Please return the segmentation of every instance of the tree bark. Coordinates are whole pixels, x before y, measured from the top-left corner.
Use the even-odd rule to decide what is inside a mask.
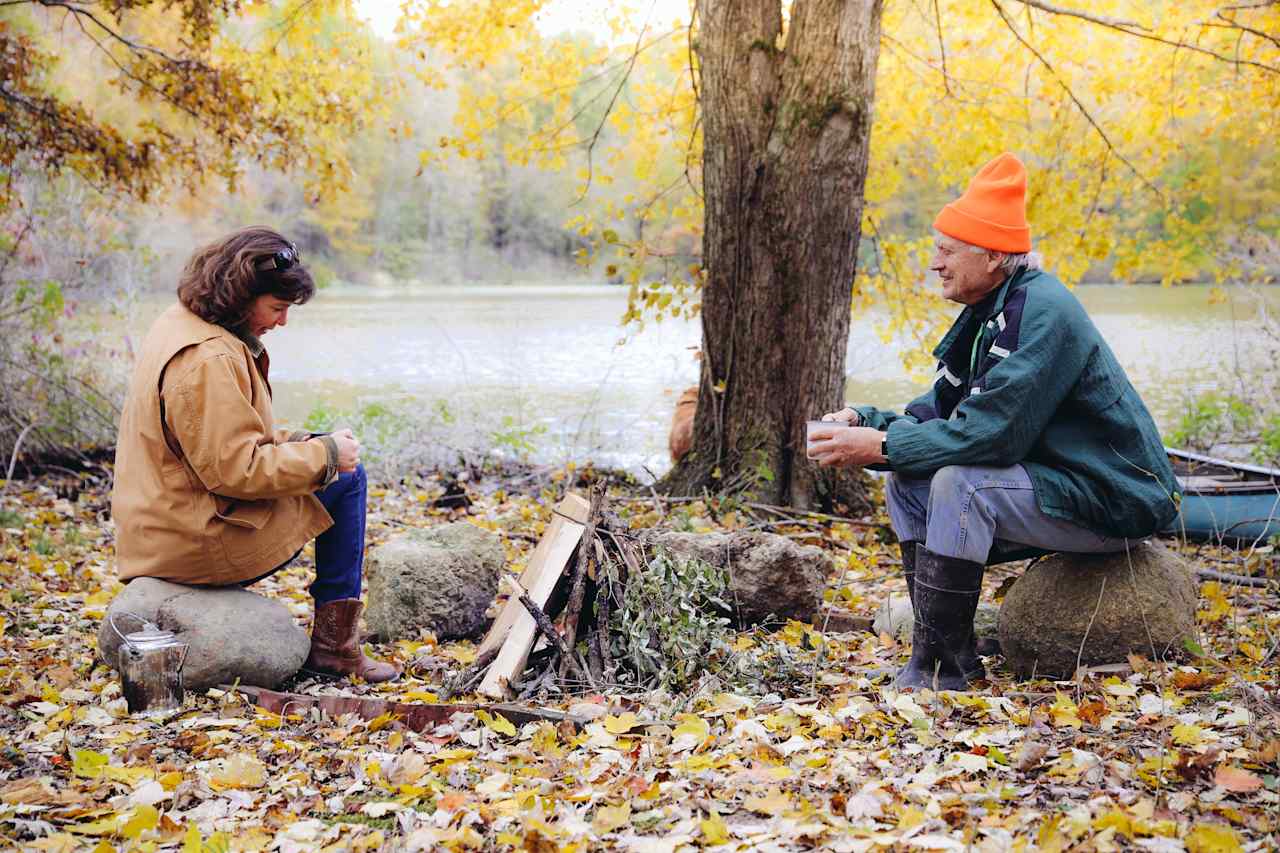
[[[705,204],[702,368],[692,450],[666,479],[671,492],[740,490],[768,502],[810,507],[824,477],[804,453],[804,421],[842,407],[852,290],[863,203],[880,32],[882,0],[795,0],[785,35],[780,0],[698,0],[700,96],[704,130],[703,183]]]

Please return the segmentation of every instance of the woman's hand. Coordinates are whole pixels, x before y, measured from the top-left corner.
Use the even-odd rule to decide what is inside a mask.
[[[880,450],[885,434],[879,430],[863,427],[834,427],[828,428],[816,428],[811,434],[812,441],[808,446],[810,455],[823,467],[838,466],[863,466],[886,461]]]
[[[360,444],[351,430],[348,428],[335,431],[332,436],[338,447],[338,469],[341,473],[354,471],[359,463]]]
[[[856,426],[861,423],[860,415],[851,407],[846,407],[836,412],[826,413],[821,418],[822,421],[830,421],[844,423],[848,423]]]

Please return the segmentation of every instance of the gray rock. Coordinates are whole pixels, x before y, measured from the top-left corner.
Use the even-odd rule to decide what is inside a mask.
[[[182,673],[185,688],[199,690],[238,679],[242,684],[273,688],[294,675],[304,663],[310,647],[310,638],[284,604],[238,587],[192,587],[150,578],[139,578],[129,582],[122,593],[111,603],[98,634],[98,650],[103,661],[117,668],[121,639],[110,624],[114,615],[116,627],[125,634],[142,628],[140,623],[126,614],[137,615],[175,634],[178,640],[189,645]]]
[[[829,556],[819,548],[798,545],[788,538],[768,533],[739,531],[731,534],[710,533],[700,534],[658,531],[644,537],[648,544],[665,548],[677,556],[695,557],[717,566],[729,568],[731,597],[740,625],[751,625],[790,619],[810,621],[820,606],[822,593],[833,566]]]
[[[900,642],[909,642],[913,633],[914,617],[911,601],[904,588],[902,595],[893,595],[883,601],[877,611],[873,625],[873,630],[876,635],[886,634],[893,637]]]
[[[900,642],[910,642],[914,626],[914,617],[910,600],[905,591],[900,595],[894,595],[882,602],[873,624],[873,630],[877,635],[883,633],[892,636]],[[998,622],[1000,605],[981,601],[975,614],[974,625],[974,633],[980,645],[980,654],[992,654],[992,643],[998,636]]]
[[[1127,553],[1100,555],[1056,554],[1039,561],[1010,587],[1000,612],[999,637],[1006,660],[1019,677],[1071,678],[1079,661],[1083,666],[1123,662],[1131,651],[1157,660],[1180,656],[1184,640],[1195,637],[1196,582],[1194,573],[1179,556],[1157,543],[1139,543]]]
[[[440,641],[481,636],[491,620],[485,615],[497,592],[499,575],[505,561],[499,535],[465,522],[454,523],[408,531],[371,550],[368,558],[367,609],[364,617],[371,633],[383,641],[415,637],[423,629],[433,631]]]

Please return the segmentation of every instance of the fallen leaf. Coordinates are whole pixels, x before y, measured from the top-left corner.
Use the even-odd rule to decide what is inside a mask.
[[[700,822],[700,830],[703,838],[706,843],[713,846],[725,843],[729,841],[728,827],[721,817],[713,812]]]
[[[743,806],[749,810],[771,816],[778,816],[793,808],[789,795],[779,790],[775,789],[763,797],[750,797],[744,801]]]
[[[231,789],[256,789],[265,785],[267,777],[265,766],[255,757],[240,752],[228,758],[218,759],[209,775],[209,786],[216,791]]]
[[[1026,740],[1022,745],[1012,765],[1014,769],[1024,772],[1037,766],[1049,751],[1049,746],[1034,740]]]
[[[1230,827],[1216,823],[1199,823],[1192,828],[1184,840],[1189,853],[1238,853],[1243,849],[1237,835]]]
[[[1208,673],[1201,671],[1189,671],[1179,670],[1173,674],[1172,683],[1179,690],[1197,690],[1214,686],[1225,680],[1225,675]]]
[[[73,773],[83,778],[96,778],[101,775],[110,760],[107,755],[89,750],[73,750]]]
[[[1262,787],[1263,781],[1260,777],[1240,767],[1222,764],[1218,766],[1214,774],[1214,784],[1234,793],[1250,793]]]
[[[617,806],[603,806],[597,809],[592,824],[592,828],[601,835],[613,832],[620,827],[629,823],[631,819],[631,805],[625,802]]]
[[[482,709],[478,709],[474,712],[477,719],[481,721],[487,728],[495,732],[511,737],[516,736],[518,732],[513,723],[505,717],[498,715],[492,715]]]
[[[627,733],[639,723],[637,716],[631,712],[627,712],[617,716],[611,715],[603,717],[603,724],[606,730],[611,734],[618,735]]]

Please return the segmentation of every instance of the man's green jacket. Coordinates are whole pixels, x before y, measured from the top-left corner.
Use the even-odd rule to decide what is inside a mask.
[[[933,353],[941,362],[931,390],[911,403],[904,414],[857,406],[863,425],[887,431],[888,467],[904,477],[929,478],[942,467],[953,465],[1024,466],[1033,482],[1041,511],[1109,536],[1142,538],[1162,529],[1176,516],[1177,485],[1155,423],[1112,352],[1076,298],[1054,276],[1036,269],[1016,272],[980,303],[966,308]]]

